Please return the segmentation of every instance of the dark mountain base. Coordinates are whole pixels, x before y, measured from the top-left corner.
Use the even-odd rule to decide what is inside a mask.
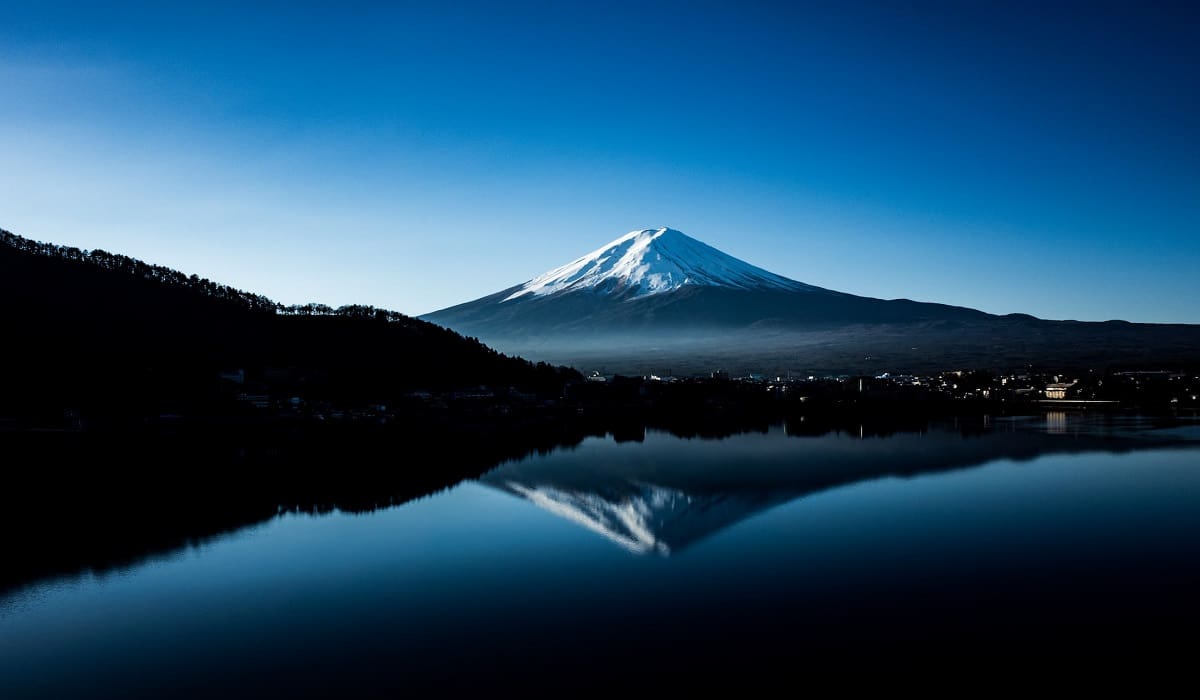
[[[571,334],[555,337],[488,335],[484,340],[501,351],[537,360],[611,373],[677,375],[701,374],[722,368],[734,374],[875,374],[883,372],[934,372],[951,369],[1010,369],[1032,367],[1104,368],[1114,366],[1194,366],[1200,363],[1200,326],[1044,321],[1019,316],[969,321],[937,321],[902,324],[862,324],[807,329],[782,329],[759,326],[703,330],[621,334]]]

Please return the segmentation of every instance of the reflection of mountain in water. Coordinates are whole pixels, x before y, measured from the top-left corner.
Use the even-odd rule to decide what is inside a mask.
[[[555,453],[501,466],[481,478],[482,483],[529,500],[534,505],[604,536],[629,551],[667,556],[771,507],[826,489],[881,478],[900,478],[979,466],[999,460],[1027,461],[1043,455],[1088,452],[1124,452],[1190,443],[1199,437],[1194,429],[1165,431],[1144,430],[1148,425],[1078,417],[1069,436],[1038,422],[1009,421],[992,430],[967,435],[951,429],[895,434],[885,439],[861,438],[862,432],[802,436],[798,427],[775,429],[768,433],[736,435],[719,441],[697,440],[683,441],[664,433],[649,431],[643,444],[622,444],[594,440],[573,451]]]
[[[366,511],[395,506],[475,477],[507,459],[517,459],[484,475],[482,482],[530,500],[549,511],[605,535],[631,551],[671,554],[770,507],[820,490],[864,480],[969,467],[997,459],[1027,460],[1048,453],[1132,450],[1200,442],[1197,424],[1170,420],[1162,425],[1140,417],[1058,415],[983,424],[970,420],[937,428],[922,420],[884,421],[864,428],[810,420],[765,432],[735,433],[743,424],[704,424],[704,434],[723,439],[689,439],[701,431],[683,422],[672,427],[673,434],[625,426],[616,434],[631,439],[584,439],[585,433],[559,429],[495,430],[482,438],[477,426],[471,428],[471,438],[425,430],[399,442],[391,433],[314,433],[286,438],[271,433],[187,434],[141,439],[81,434],[8,433],[0,443],[0,456],[8,480],[0,516],[6,565],[0,569],[0,602],[13,591],[39,579],[91,571],[101,574],[262,523],[282,512]],[[412,456],[453,444],[454,459],[422,467],[393,468]],[[80,465],[123,464],[122,470],[99,470]]]
[[[640,554],[654,552],[665,556],[787,498],[774,493],[692,494],[651,484],[631,482],[613,485],[602,493],[594,493],[566,490],[543,484],[530,486],[514,481],[504,481],[500,486],[546,510],[601,534],[629,551]],[[485,483],[494,484],[492,478],[485,478]]]

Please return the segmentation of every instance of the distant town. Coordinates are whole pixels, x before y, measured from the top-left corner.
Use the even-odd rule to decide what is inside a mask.
[[[877,375],[767,375],[759,373],[734,374],[720,368],[705,375],[682,376],[649,373],[640,377],[591,371],[579,381],[567,382],[557,395],[486,386],[466,390],[410,392],[392,401],[345,406],[279,391],[304,380],[285,368],[269,368],[261,372],[231,371],[220,374],[228,397],[252,414],[311,419],[318,421],[387,423],[412,417],[444,414],[482,418],[537,414],[547,415],[603,413],[639,408],[675,409],[695,414],[709,410],[729,414],[742,406],[760,415],[766,407],[789,413],[818,413],[824,410],[899,410],[903,407],[923,407],[942,413],[990,411],[1001,413],[1060,409],[1097,410],[1127,408],[1147,411],[1200,410],[1200,369],[1170,369],[994,372],[950,369],[933,374],[882,373]]]
[[[948,370],[933,374],[882,373],[877,375],[796,376],[753,373],[736,376],[725,370],[715,370],[706,376],[684,378],[651,374],[640,378],[648,383],[724,381],[756,386],[773,395],[798,397],[801,402],[808,398],[858,395],[873,398],[940,398],[1062,405],[1116,405],[1130,402],[1150,405],[1195,406],[1200,396],[1200,371],[1154,369],[1150,370],[1088,371],[1031,371],[1006,373],[966,370]],[[594,371],[586,377],[587,382],[608,383],[623,378]]]

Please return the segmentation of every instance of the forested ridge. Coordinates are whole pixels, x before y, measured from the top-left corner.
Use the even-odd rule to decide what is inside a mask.
[[[0,402],[0,416],[71,411],[110,416],[221,410],[231,391],[222,376],[238,375],[242,389],[347,404],[391,400],[405,392],[487,386],[553,393],[575,375],[572,371],[505,356],[475,340],[397,312],[357,304],[335,308],[319,304],[285,306],[260,295],[122,255],[37,242],[0,229],[0,313],[6,336],[0,354],[9,377]]]

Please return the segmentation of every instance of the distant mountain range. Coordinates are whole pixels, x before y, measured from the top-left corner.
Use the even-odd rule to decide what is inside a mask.
[[[524,283],[420,317],[481,340],[504,352],[589,369],[634,372],[692,372],[720,368],[736,371],[858,371],[1012,367],[1028,365],[1105,366],[1115,363],[1150,364],[1200,361],[1200,326],[1109,322],[1048,321],[1023,314],[1000,316],[962,307],[904,299],[882,300],[829,290],[788,279],[728,255],[672,228],[635,230],[590,253]]]

